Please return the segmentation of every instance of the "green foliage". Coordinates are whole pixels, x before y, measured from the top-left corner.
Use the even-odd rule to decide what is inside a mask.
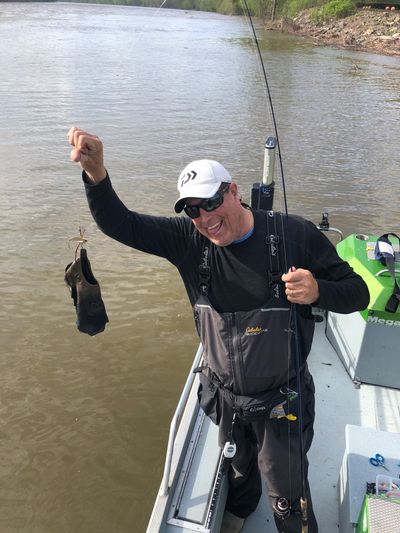
[[[281,5],[279,9],[279,14],[292,20],[300,11],[314,7],[323,5],[326,0],[285,0]]]
[[[187,10],[195,10],[202,11],[217,12],[236,15],[237,14],[242,14],[241,5],[242,0],[168,0],[164,5],[164,9],[173,8]],[[127,5],[147,7],[159,7],[163,0],[63,0],[65,1],[87,3],[111,4],[118,5]]]
[[[264,19],[270,18],[272,13],[273,5],[273,0],[246,0],[251,14],[259,18]],[[243,3],[243,12],[245,11]]]
[[[339,18],[347,16],[355,11],[355,5],[352,0],[330,0],[327,4],[327,0],[247,0],[251,15],[264,20],[271,18],[275,2],[276,4],[276,18],[284,17],[292,19],[302,10],[313,8],[311,16],[313,21],[317,23],[321,23],[334,18]],[[245,7],[244,0],[167,0],[163,8],[170,8],[216,12],[235,15],[243,15],[245,12]],[[77,2],[85,2],[119,4],[150,7],[156,7],[160,5],[163,0],[71,0]],[[356,1],[370,1],[368,0],[353,0]]]
[[[314,8],[311,12],[310,16],[312,21],[317,24],[322,24],[334,19],[344,18],[351,15],[355,13],[356,7],[352,0],[330,0],[328,3],[318,8]]]
[[[220,13],[227,14],[235,15],[240,14],[242,13],[241,9],[240,0],[217,0],[216,3],[215,8],[214,10]]]

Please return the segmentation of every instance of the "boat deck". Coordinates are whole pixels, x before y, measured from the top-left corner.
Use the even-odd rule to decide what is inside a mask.
[[[309,455],[309,477],[315,512],[321,533],[337,533],[339,529],[339,476],[346,447],[346,424],[390,432],[400,433],[400,390],[365,384],[355,385],[351,379],[338,356],[325,336],[325,321],[317,324],[312,350],[309,357],[309,366],[314,378],[316,389],[316,405],[315,436]],[[271,512],[266,498],[262,498],[256,512],[246,520],[242,533],[261,533],[276,532]],[[194,524],[181,528],[162,525],[162,505],[168,505],[168,497],[163,498],[158,496],[149,527],[148,533],[159,532],[185,531],[218,532],[220,517],[211,529]],[[209,434],[208,444],[212,450],[216,443],[217,435],[215,426],[206,422],[203,430]],[[385,469],[372,467],[364,457],[365,473],[373,482],[377,474],[385,474]],[[210,469],[215,468],[215,456],[213,466],[207,463],[207,455],[201,450],[202,462],[197,471],[200,477]],[[397,461],[392,460],[392,466],[400,463],[400,436]],[[192,390],[189,399],[194,410],[195,395]],[[207,500],[206,495],[202,494],[203,500]],[[378,449],[374,453],[384,453]],[[175,476],[171,470],[171,480]],[[184,426],[183,434],[188,431]],[[396,478],[400,472],[398,466]],[[220,492],[223,500],[224,491]],[[223,501],[220,505],[223,510]],[[395,474],[392,469],[391,475]]]

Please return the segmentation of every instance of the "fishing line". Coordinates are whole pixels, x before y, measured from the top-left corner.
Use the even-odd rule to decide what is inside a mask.
[[[306,486],[303,430],[302,411],[302,400],[300,370],[299,327],[298,327],[296,305],[291,302],[291,310],[290,314],[292,319],[290,323],[293,327],[294,341],[294,356],[296,379],[296,384],[298,391],[298,434],[300,454],[300,462],[302,491],[302,495],[300,499],[302,527],[302,532],[307,533],[308,529]],[[293,264],[290,260],[290,253],[289,246],[286,246],[286,236],[288,233],[288,211],[285,178],[277,124],[267,75],[258,40],[257,34],[255,30],[247,0],[242,0],[248,20],[250,24],[265,84],[272,120],[274,133],[276,138],[282,189],[282,194],[284,205],[285,223],[282,216],[282,229],[284,252],[284,256],[286,264],[286,271],[288,270],[287,266]],[[289,340],[288,366],[290,361],[292,344]],[[258,194],[261,195],[261,187]],[[289,462],[289,473],[291,466]]]
[[[154,7],[154,12],[153,10],[152,14],[148,15],[148,19],[151,19],[158,14],[158,13],[166,3],[169,0],[162,0],[162,2],[158,7]],[[146,33],[145,31],[141,31],[143,32],[135,38],[131,43],[131,44],[135,44],[139,42],[141,42],[140,41]],[[139,6],[135,6],[133,7],[137,7]]]
[[[151,16],[151,17],[155,16],[158,12],[164,5],[167,1],[168,0],[163,0],[161,4],[157,9]]]

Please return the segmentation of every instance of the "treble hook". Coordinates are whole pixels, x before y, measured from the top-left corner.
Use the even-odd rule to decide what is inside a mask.
[[[78,250],[84,245],[88,242],[86,238],[84,238],[85,229],[82,229],[80,225],[79,227],[79,236],[73,237],[69,239],[68,244],[69,249],[70,247],[70,243],[73,242],[77,244],[75,251],[74,258],[76,262]]]

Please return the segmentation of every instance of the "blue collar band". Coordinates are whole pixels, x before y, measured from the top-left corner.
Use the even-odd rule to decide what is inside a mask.
[[[249,238],[253,234],[254,230],[254,225],[248,232],[239,239],[232,242],[232,244],[237,244],[241,243]]]

